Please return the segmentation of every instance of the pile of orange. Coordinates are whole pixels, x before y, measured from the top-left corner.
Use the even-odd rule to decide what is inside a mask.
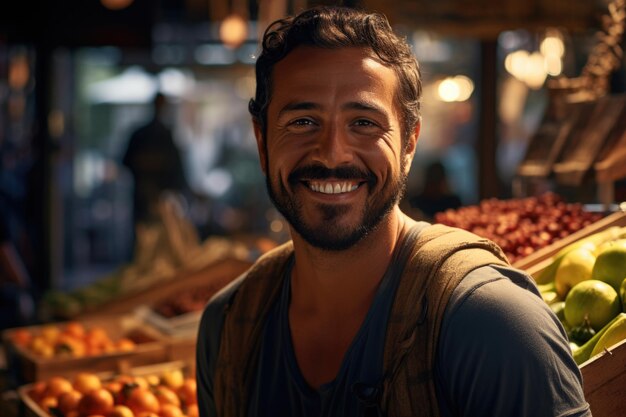
[[[79,373],[72,380],[61,377],[56,377],[34,383],[27,394],[44,410],[53,416],[73,417],[198,417],[198,409],[196,395],[196,382],[194,378],[184,376],[181,370],[172,370],[159,375],[153,375],[145,377],[121,375],[107,381],[100,380],[98,376],[92,373]]]
[[[135,343],[129,338],[120,338],[114,341],[103,328],[96,326],[87,328],[78,322],[70,322],[63,324],[50,324],[31,329],[27,328],[16,329],[10,336],[15,345],[27,350],[40,357],[49,358],[65,356],[74,357],[90,356],[122,351],[130,351],[135,349]]]

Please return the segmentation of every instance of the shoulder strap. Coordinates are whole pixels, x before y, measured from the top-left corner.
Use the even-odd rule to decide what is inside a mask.
[[[265,319],[273,302],[279,294],[283,277],[293,252],[293,243],[289,242],[267,253],[256,262],[246,275],[244,281],[227,305],[214,378],[214,398],[217,414],[222,417],[244,417],[247,401],[249,381],[255,366],[260,346],[260,337]]]
[[[432,372],[436,351],[440,324],[450,296],[460,281],[472,270],[487,265],[510,265],[500,248],[492,242],[466,231],[441,225],[432,225],[422,230],[414,244],[399,284],[388,324],[383,362],[385,373],[381,403],[382,408],[391,416],[438,416],[439,412]]]

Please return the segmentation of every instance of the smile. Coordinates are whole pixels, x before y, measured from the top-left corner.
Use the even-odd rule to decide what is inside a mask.
[[[347,182],[308,182],[307,184],[309,189],[313,191],[325,194],[339,194],[351,192],[357,189],[359,185],[358,183],[345,181]]]

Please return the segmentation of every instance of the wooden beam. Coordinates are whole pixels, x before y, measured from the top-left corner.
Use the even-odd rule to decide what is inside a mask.
[[[497,61],[497,40],[482,40],[480,46],[481,54],[480,91],[480,101],[479,128],[476,152],[477,157],[479,193],[479,198],[483,199],[498,196],[498,176],[496,164],[497,132]]]

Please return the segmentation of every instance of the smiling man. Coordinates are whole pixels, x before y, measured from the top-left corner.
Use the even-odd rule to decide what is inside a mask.
[[[201,416],[440,416],[590,416],[582,391],[580,371],[572,359],[564,331],[528,276],[511,268],[500,249],[491,242],[460,230],[413,221],[398,209],[419,136],[421,85],[419,67],[408,45],[394,34],[383,16],[342,8],[315,8],[271,24],[263,39],[263,50],[256,63],[257,91],[250,105],[261,164],[271,199],[290,224],[292,241],[263,256],[248,272],[219,293],[206,307],[199,330],[197,353],[198,402]]]

